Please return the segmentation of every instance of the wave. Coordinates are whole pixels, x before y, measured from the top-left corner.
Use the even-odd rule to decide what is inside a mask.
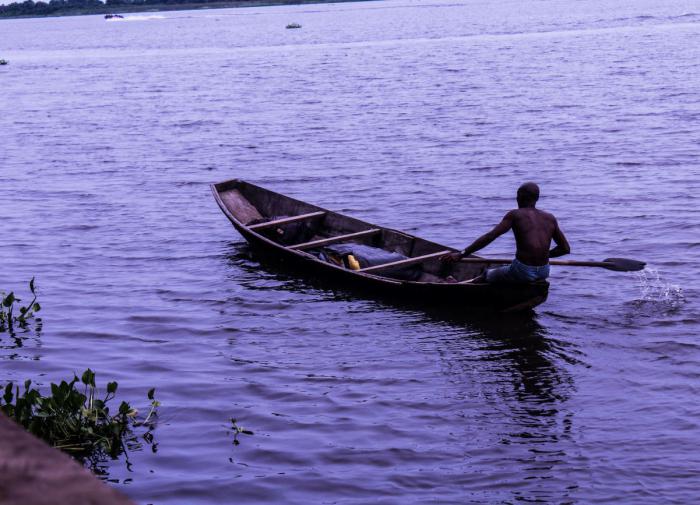
[[[670,17],[670,19],[678,19],[693,18],[700,17],[700,13],[689,12],[681,15]]]
[[[166,16],[160,15],[137,15],[135,16],[128,16],[121,18],[113,18],[105,20],[108,22],[120,22],[141,21],[146,21],[162,19],[166,19]]]

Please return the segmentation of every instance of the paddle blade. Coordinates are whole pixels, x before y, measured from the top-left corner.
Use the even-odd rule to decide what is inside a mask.
[[[644,269],[647,263],[640,261],[631,259],[621,258],[607,258],[602,262],[606,264],[604,268],[615,271],[621,271],[625,272],[630,271],[639,271]]]

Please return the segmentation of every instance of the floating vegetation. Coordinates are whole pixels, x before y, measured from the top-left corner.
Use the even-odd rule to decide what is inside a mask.
[[[79,379],[75,375],[70,382],[63,381],[50,385],[50,394],[45,396],[37,389],[32,388],[31,380],[25,381],[23,391],[11,381],[4,388],[4,393],[0,399],[0,410],[31,433],[92,467],[109,458],[115,459],[121,454],[127,452],[127,447],[139,446],[139,437],[149,444],[153,443],[152,431],[157,417],[157,408],[160,404],[154,397],[155,389],[150,389],[147,396],[150,401],[150,410],[143,420],[138,419],[138,411],[125,401],[120,402],[116,413],[111,413],[108,404],[115,398],[118,387],[118,382],[108,382],[105,397],[99,398],[95,380],[95,373],[88,368]],[[145,432],[139,435],[135,432],[139,427]]]
[[[28,285],[33,296],[32,302],[24,306],[20,305],[21,299],[17,298],[13,291],[8,294],[0,293],[1,302],[0,305],[0,332],[8,331],[10,334],[14,334],[15,326],[22,328],[27,328],[28,320],[34,317],[35,313],[40,311],[41,307],[37,300],[35,284],[35,280],[33,277]],[[19,315],[16,314],[19,310]]]
[[[231,425],[231,432],[233,435],[233,445],[237,446],[241,443],[238,439],[238,435],[242,434],[249,435],[253,435],[253,432],[237,425],[237,421],[234,417],[230,419]]]
[[[286,26],[286,29],[297,29],[302,28],[302,25],[298,23],[291,23]]]

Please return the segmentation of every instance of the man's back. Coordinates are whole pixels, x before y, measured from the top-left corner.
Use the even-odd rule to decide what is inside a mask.
[[[554,215],[530,206],[509,211],[512,221],[512,228],[515,236],[517,248],[516,259],[528,265],[539,266],[548,264],[551,242],[558,230],[558,225]]]
[[[570,253],[570,247],[555,218],[552,214],[536,209],[536,203],[539,197],[539,187],[530,181],[522,185],[518,190],[517,196],[518,208],[507,213],[498,225],[477,239],[460,253],[452,253],[444,256],[443,260],[453,262],[470,255],[486,246],[509,230],[513,230],[517,246],[516,258],[511,265],[493,269],[489,269],[471,282],[530,282],[546,279],[549,274],[549,259]],[[549,249],[552,239],[556,243],[556,247]]]

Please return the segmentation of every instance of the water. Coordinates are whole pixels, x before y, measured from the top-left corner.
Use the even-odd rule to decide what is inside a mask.
[[[0,21],[0,56],[11,62],[0,70],[0,176],[1,287],[26,293],[26,281],[36,275],[42,306],[42,328],[1,338],[1,379],[57,380],[90,366],[102,381],[117,379],[122,397],[145,407],[145,391],[153,385],[162,404],[155,454],[147,447],[105,467],[111,483],[142,504],[272,503],[497,503],[694,502],[700,485],[698,381],[700,377],[698,280],[700,165],[700,8],[695,1],[593,1],[416,2],[402,1],[148,14],[110,23],[98,16]],[[534,315],[513,318],[421,311],[321,289],[282,272],[261,268],[213,202],[207,184],[236,176],[311,202],[460,248],[485,231],[513,206],[516,186],[529,178],[541,183],[541,207],[556,213],[577,258],[633,257],[649,262],[647,277],[590,269],[554,269],[550,298]],[[256,433],[234,447],[227,426],[230,416]],[[512,254],[513,240],[501,237],[486,253]],[[284,30],[293,21],[303,29]]]

